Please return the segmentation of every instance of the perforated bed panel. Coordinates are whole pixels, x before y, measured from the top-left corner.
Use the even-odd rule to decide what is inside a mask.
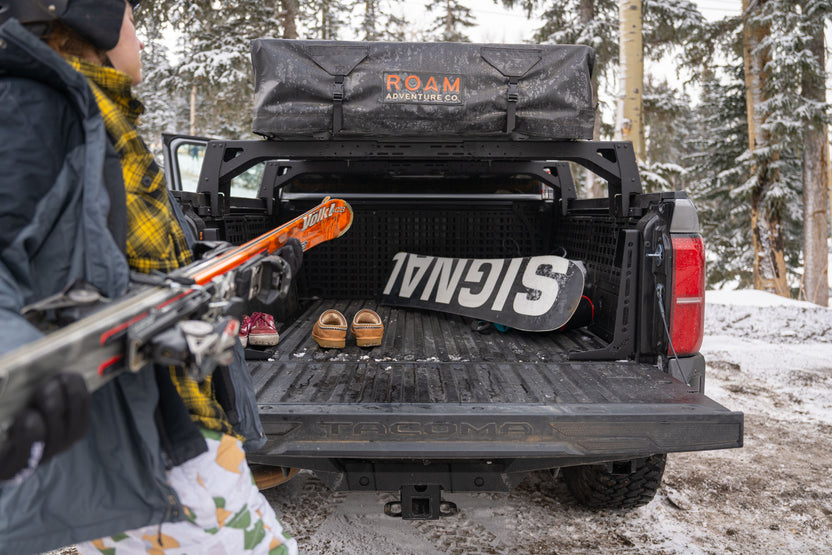
[[[423,200],[419,206],[405,204],[351,203],[356,216],[350,230],[341,238],[316,247],[305,253],[299,291],[302,296],[322,296],[342,298],[372,298],[380,293],[392,267],[393,256],[399,251],[444,257],[503,258],[546,254],[553,248],[552,233],[554,224],[552,207],[538,202],[474,203],[453,206],[441,205],[426,206]]]

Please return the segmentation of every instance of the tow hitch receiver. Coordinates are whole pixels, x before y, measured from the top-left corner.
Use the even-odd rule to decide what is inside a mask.
[[[435,520],[441,517],[456,515],[458,511],[456,504],[449,501],[443,501],[441,497],[441,485],[405,485],[400,488],[400,501],[392,501],[385,504],[384,511],[386,515],[393,517],[400,517],[405,520]]]

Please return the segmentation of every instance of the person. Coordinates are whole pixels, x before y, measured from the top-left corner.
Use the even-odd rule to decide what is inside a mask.
[[[141,49],[132,17],[137,0],[0,0],[0,355],[42,335],[20,315],[21,307],[61,291],[76,280],[84,279],[112,298],[123,294],[129,285],[129,271],[169,271],[191,262],[191,252],[175,203],[171,202],[162,173],[135,128],[143,107],[131,90],[142,78]],[[181,369],[151,365],[136,373],[124,373],[90,395],[73,374],[61,374],[39,387],[30,406],[16,418],[6,437],[0,476],[0,552],[36,553],[75,543],[82,553],[297,553],[297,542],[285,533],[272,508],[255,486],[243,450],[243,440],[256,447],[266,441],[254,404],[253,388],[238,344],[233,364],[198,384]]]

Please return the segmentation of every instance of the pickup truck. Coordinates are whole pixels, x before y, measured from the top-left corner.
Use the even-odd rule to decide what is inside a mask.
[[[705,396],[705,359],[699,352],[704,332],[704,248],[695,207],[685,192],[644,193],[631,143],[582,140],[518,140],[514,137],[418,136],[340,137],[224,140],[165,135],[168,182],[197,237],[239,244],[307,211],[327,196],[345,199],[355,212],[352,226],[344,236],[306,251],[289,299],[276,306],[251,306],[274,315],[281,338],[276,348],[246,351],[268,444],[248,457],[252,463],[310,470],[333,490],[400,491],[400,500],[385,507],[385,513],[409,519],[434,519],[456,511],[441,492],[508,491],[532,471],[550,469],[560,474],[577,500],[589,507],[626,509],[649,503],[659,487],[668,453],[742,447],[744,414],[729,410]],[[382,304],[381,295],[399,252],[463,259],[500,259],[557,254],[581,263],[585,271],[584,295],[592,302],[591,319],[545,333],[520,331],[447,313]],[[368,350],[348,341],[344,349],[320,349],[310,334],[319,315],[331,307],[350,317],[364,307],[377,311],[386,327],[381,345]],[[607,184],[604,198],[579,198],[572,173],[581,165]]]

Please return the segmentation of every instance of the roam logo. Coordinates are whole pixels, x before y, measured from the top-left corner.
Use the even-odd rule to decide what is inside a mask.
[[[464,90],[462,76],[456,75],[399,72],[383,74],[383,90],[382,101],[388,103],[444,104],[462,104]]]

